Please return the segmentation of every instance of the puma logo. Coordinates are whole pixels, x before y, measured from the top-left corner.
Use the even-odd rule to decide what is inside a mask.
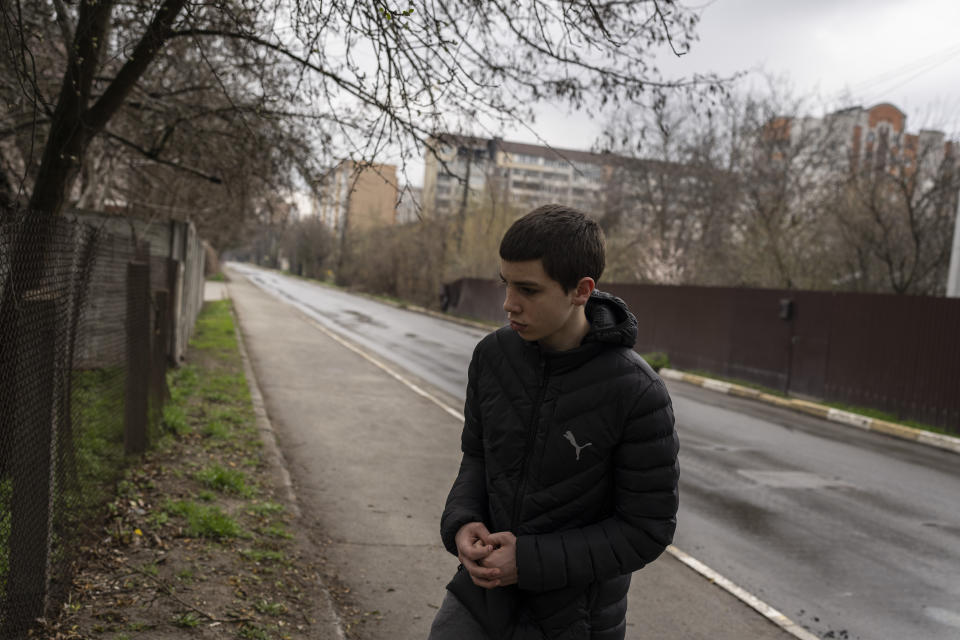
[[[576,440],[571,430],[567,430],[562,436],[569,441],[575,449],[576,455],[576,460],[579,461],[581,451],[585,448],[592,445],[594,443],[589,442],[581,446],[577,444]]]

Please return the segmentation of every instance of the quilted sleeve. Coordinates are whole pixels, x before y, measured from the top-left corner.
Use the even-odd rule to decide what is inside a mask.
[[[611,517],[584,527],[559,532],[518,537],[517,557],[520,588],[538,592],[598,581],[635,571],[657,558],[671,542],[676,527],[679,470],[677,460],[679,445],[674,426],[674,417],[670,398],[661,380],[656,378],[635,400],[628,415],[621,442],[615,454],[614,486],[615,512]]]
[[[458,475],[448,495],[441,521],[441,535],[444,545],[451,554],[458,555],[454,539],[456,534],[463,525],[474,521],[487,522],[488,504],[483,443],[483,432],[479,414],[477,386],[479,370],[479,357],[475,349],[468,371],[468,381],[464,411],[464,425],[461,440],[461,447],[463,455]]]

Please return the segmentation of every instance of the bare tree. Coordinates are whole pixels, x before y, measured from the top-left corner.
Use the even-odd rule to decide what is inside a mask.
[[[742,281],[757,286],[816,289],[828,287],[835,274],[828,250],[835,243],[825,222],[823,202],[832,185],[842,174],[845,145],[832,120],[801,117],[805,107],[803,101],[788,98],[747,99],[739,112],[745,147],[740,153],[736,169],[741,197],[734,232],[742,246],[737,255]]]
[[[30,131],[36,147],[28,148],[22,162],[30,209],[43,216],[62,212],[94,138],[106,136],[152,159],[189,171],[195,168],[180,160],[171,135],[189,120],[169,117],[168,107],[197,92],[219,89],[235,111],[237,127],[263,112],[311,118],[320,139],[336,133],[345,152],[371,158],[390,144],[400,143],[407,155],[451,118],[525,119],[531,117],[533,100],[548,98],[586,106],[594,95],[605,101],[633,103],[650,93],[690,85],[690,81],[660,81],[650,64],[652,46],[666,42],[680,50],[691,41],[698,16],[668,0],[640,0],[618,3],[536,1],[531,3],[422,0],[399,11],[382,2],[325,3],[314,0],[223,1],[211,3],[188,0],[102,0],[72,4],[51,0],[26,4],[18,0],[3,5],[3,58],[11,92],[20,91],[19,107],[4,115],[4,132]],[[147,125],[135,132],[111,130],[113,119],[127,109],[137,112]],[[199,79],[192,68],[204,68],[209,77]]]
[[[882,143],[872,153],[852,162],[844,181],[837,185],[831,205],[831,212],[842,241],[846,271],[843,284],[847,288],[866,291],[886,291],[903,294],[942,295],[950,257],[952,233],[960,187],[960,164],[955,143],[947,142],[942,134],[928,132],[919,136],[906,136],[899,146],[892,148]]]
[[[915,135],[881,125],[862,139],[864,110],[858,107],[829,112],[822,117],[804,116],[809,107],[772,83],[770,92],[743,97],[726,96],[705,109],[696,104],[666,101],[639,123],[624,121],[611,123],[606,139],[623,154],[634,154],[613,173],[605,223],[611,248],[611,273],[615,278],[664,283],[687,283],[941,295],[945,281],[960,184],[958,145],[942,132],[926,129]]]
[[[503,235],[514,221],[529,210],[520,203],[511,201],[504,196],[502,186],[494,177],[485,181],[483,191],[468,194],[456,217],[449,220],[446,244],[450,250],[443,252],[443,280],[447,282],[465,277],[494,278],[498,272],[499,243]]]
[[[284,231],[281,242],[282,252],[289,262],[290,272],[300,276],[317,279],[327,279],[333,265],[336,248],[336,240],[332,232],[324,222],[315,217],[306,217],[290,222]]]
[[[608,278],[615,280],[679,284],[706,283],[720,271],[719,259],[732,221],[737,180],[728,167],[729,143],[723,140],[724,131],[712,113],[702,110],[692,103],[664,101],[637,123],[627,119],[615,120],[608,125],[607,140],[618,151],[607,180],[607,196],[601,221],[607,234],[609,249]]]
[[[612,122],[606,137],[612,148],[629,157],[613,172],[605,222],[612,249],[612,276],[620,279],[664,283],[821,289],[835,287],[844,256],[841,238],[833,226],[828,204],[839,182],[846,180],[848,160],[844,138],[835,119],[802,117],[806,105],[772,80],[766,93],[749,95],[728,94],[708,103],[664,100],[640,122]]]
[[[344,244],[337,279],[339,283],[357,290],[383,294],[411,301],[427,307],[437,307],[444,273],[443,252],[444,238],[453,233],[453,223],[449,220],[424,219],[407,224],[363,230],[351,235],[348,243]]]

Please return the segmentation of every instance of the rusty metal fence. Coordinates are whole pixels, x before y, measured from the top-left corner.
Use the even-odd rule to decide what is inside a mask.
[[[878,409],[902,419],[914,420],[960,433],[960,299],[908,296],[761,289],[609,284],[602,288],[624,299],[639,320],[638,352],[667,352],[672,366],[754,383],[797,396]],[[450,313],[503,322],[502,291],[493,280],[463,279],[444,287]]]
[[[114,486],[129,456],[144,452],[160,424],[167,366],[179,362],[202,299],[202,251],[189,225],[182,224],[179,233],[170,232],[182,251],[178,260],[173,243],[164,245],[129,221],[124,235],[112,233],[110,219],[87,214],[69,219],[0,213],[0,638],[23,638],[36,619],[52,613],[68,589],[78,540],[98,524],[93,516],[114,494]]]

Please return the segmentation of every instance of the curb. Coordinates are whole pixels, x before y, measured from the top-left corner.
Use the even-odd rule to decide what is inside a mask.
[[[280,486],[295,518],[300,519],[302,515],[285,459],[276,442],[275,432],[267,414],[261,391],[248,354],[240,327],[239,318],[233,306],[228,283],[224,283],[225,296],[223,299],[231,300],[231,314],[234,320],[235,334],[256,418],[257,428],[263,442],[267,461],[274,469]],[[335,637],[339,640],[346,640],[342,621],[337,611],[328,587],[318,575],[316,578],[325,597],[323,605],[326,610],[328,619],[332,621]]]
[[[776,396],[743,386],[687,373],[673,369],[665,368],[658,373],[662,378],[685,382],[707,389],[734,396],[752,399],[796,411],[846,426],[879,433],[960,454],[960,438],[914,428],[837,409],[809,401]]]

